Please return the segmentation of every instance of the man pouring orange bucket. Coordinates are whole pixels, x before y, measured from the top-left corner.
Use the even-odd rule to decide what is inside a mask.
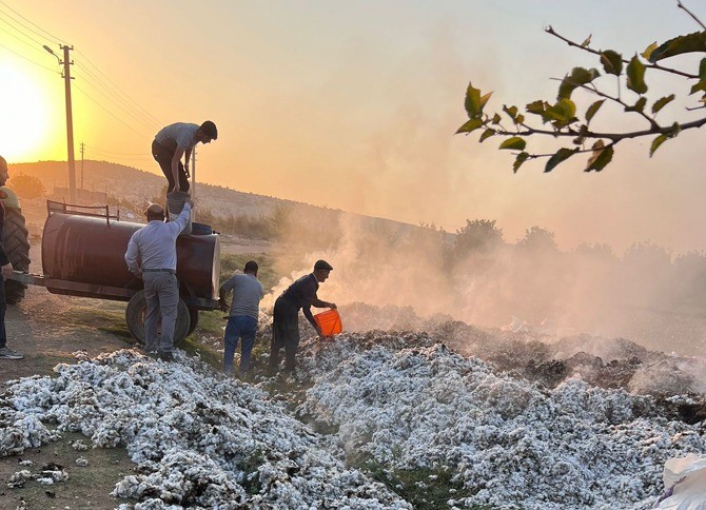
[[[335,330],[341,331],[340,317],[335,320],[338,315],[336,304],[320,300],[317,295],[319,284],[325,282],[333,268],[326,260],[318,260],[314,265],[312,273],[302,276],[289,286],[275,301],[273,317],[273,332],[269,365],[271,372],[276,372],[279,366],[279,354],[281,349],[285,348],[285,371],[292,373],[296,368],[296,354],[299,343],[298,313],[301,308],[304,315],[320,337],[331,336]],[[324,317],[320,317],[317,322],[311,311],[312,306],[318,308],[330,308],[329,312],[335,312]]]

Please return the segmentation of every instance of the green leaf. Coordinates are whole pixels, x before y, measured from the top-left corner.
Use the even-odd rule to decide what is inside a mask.
[[[505,104],[503,107],[503,111],[509,115],[513,120],[513,122],[516,117],[518,112],[518,110],[516,106],[507,107]]]
[[[590,105],[586,113],[586,119],[587,123],[589,123],[601,107],[605,101],[606,100],[599,100]]]
[[[525,116],[521,114],[519,114],[514,120],[514,124],[517,125],[523,124],[525,120]]]
[[[581,67],[577,67],[572,70],[571,75],[565,77],[560,86],[557,98],[558,100],[565,99],[569,99],[574,90],[578,87],[589,83],[601,75],[597,70],[593,68],[589,70]]]
[[[653,141],[650,148],[650,157],[653,157],[652,156],[656,150],[660,147],[663,142],[670,138],[670,137],[664,134],[657,136]]]
[[[575,116],[576,110],[575,103],[569,99],[562,99],[546,111],[545,121],[548,120],[554,121],[554,127],[559,128],[564,127],[577,120]]]
[[[560,148],[553,156],[551,156],[545,167],[544,172],[546,173],[550,172],[559,164],[575,154],[577,153],[577,149]]]
[[[471,83],[469,83],[466,94],[464,105],[469,118],[472,119],[480,118],[482,114],[481,98],[480,94],[480,90],[473,87]]]
[[[633,106],[626,106],[625,109],[626,112],[643,112],[646,105],[647,99],[644,97],[640,97],[637,101]]]
[[[541,100],[537,100],[526,105],[526,112],[534,114],[544,116],[546,110],[550,105],[546,102]]]
[[[517,173],[517,172],[523,163],[529,158],[529,154],[525,152],[520,152],[522,153],[518,154],[513,165],[513,173]]]
[[[693,85],[690,92],[690,95],[695,93],[696,92],[701,91],[706,92],[706,80],[700,80],[700,81]]]
[[[468,134],[484,125],[484,121],[479,118],[474,118],[467,121],[457,130],[455,134],[465,133]]]
[[[609,164],[612,159],[614,151],[612,146],[605,148],[605,143],[601,140],[599,140],[594,143],[592,156],[589,158],[587,166],[585,170],[586,172],[595,171],[601,171]]]
[[[492,123],[497,125],[498,124],[501,122],[501,117],[499,114],[495,113],[492,120]]]
[[[639,94],[644,94],[648,89],[648,88],[644,80],[645,70],[645,66],[639,59],[636,54],[630,61],[627,67],[627,85],[629,89]]]
[[[647,60],[651,62],[650,58],[652,53],[658,46],[657,42],[654,42],[646,48],[641,55]]]
[[[693,34],[684,35],[668,40],[652,51],[649,57],[649,61],[653,63],[670,57],[687,53],[698,52],[706,53],[706,31],[691,33]]]
[[[482,114],[483,107],[484,108],[492,95],[493,92],[489,92],[481,97],[480,100],[480,108]]]
[[[479,142],[481,142],[481,143],[488,138],[494,135],[497,132],[494,130],[489,128],[484,131],[484,132],[480,137]]]
[[[622,72],[623,64],[622,54],[612,50],[607,50],[601,53],[600,59],[604,69],[607,74],[611,74],[616,76],[620,76]]]
[[[524,150],[526,146],[526,141],[520,137],[513,137],[504,141],[500,144],[499,149],[505,149],[525,151]]]
[[[701,60],[699,68],[699,79],[703,81],[706,81],[706,58],[705,58]]]
[[[655,114],[659,112],[662,108],[675,99],[675,95],[671,93],[671,95],[663,97],[654,103],[652,107],[652,113]]]

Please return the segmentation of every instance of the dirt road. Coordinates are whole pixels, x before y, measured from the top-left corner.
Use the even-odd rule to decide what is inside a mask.
[[[42,375],[49,374],[57,363],[66,362],[75,362],[74,351],[86,351],[90,356],[132,346],[133,342],[124,323],[124,303],[99,300],[94,299],[52,295],[44,287],[30,286],[26,291],[25,299],[17,305],[9,305],[6,314],[6,328],[9,347],[25,355],[23,360],[8,360],[0,359],[0,381],[5,382],[11,379],[38,374]]]

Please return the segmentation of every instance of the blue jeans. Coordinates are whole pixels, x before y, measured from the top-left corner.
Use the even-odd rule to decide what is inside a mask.
[[[250,363],[251,352],[254,345],[258,322],[255,318],[243,315],[237,316],[230,316],[226,327],[224,341],[225,347],[223,365],[223,371],[229,374],[234,372],[234,356],[239,338],[242,339],[241,350],[241,358],[239,368],[239,372],[243,373],[248,371]]]

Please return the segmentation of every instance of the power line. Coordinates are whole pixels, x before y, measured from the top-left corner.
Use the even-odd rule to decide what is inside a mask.
[[[111,151],[103,149],[100,149],[84,144],[89,150],[93,152],[97,152],[111,155],[126,156],[134,156],[147,157],[151,158],[152,157],[148,150],[146,151],[138,153],[123,153]]]
[[[6,29],[0,27],[0,30],[2,30],[19,41],[36,50],[40,52],[39,48],[43,43],[34,38],[29,36],[10,24],[8,21],[0,17],[0,21],[1,21],[17,32],[18,32],[36,44],[36,46],[22,39],[16,35],[10,32]]]
[[[153,123],[144,118],[139,117],[139,111],[136,115],[133,110],[125,110],[131,108],[125,101],[111,93],[112,97],[102,90],[101,89],[102,85],[98,82],[94,82],[95,78],[88,73],[82,77],[93,85],[94,89],[114,104],[121,110],[132,118],[150,128],[154,127]],[[122,104],[116,102],[116,99],[122,103]],[[82,69],[84,67],[78,66]],[[110,93],[109,89],[107,93]]]
[[[127,94],[124,92],[108,77],[94,64],[90,60],[84,53],[79,50],[76,51],[86,60],[86,62],[90,65],[100,74],[120,93],[133,103],[148,117],[157,125],[161,125],[162,122],[151,115],[148,111],[143,108]]]
[[[148,138],[144,134],[137,131],[131,126],[122,120],[109,110],[102,105],[91,96],[82,89],[76,84],[74,82],[74,87],[78,89],[82,94],[92,101],[102,109],[117,120],[134,132],[144,138]]]
[[[38,66],[53,73],[55,73],[58,71],[56,69],[52,69],[36,62],[27,57],[20,54],[4,45],[0,44],[0,48],[1,47],[17,56],[26,60],[33,64]]]
[[[128,103],[109,89],[92,73],[84,66],[80,65],[77,61],[76,65],[86,74],[82,77],[91,83],[92,83],[95,89],[127,114],[151,129],[155,128],[155,123],[143,114],[133,106]]]
[[[95,159],[98,159],[106,161],[136,161],[143,162],[149,159],[146,157],[124,157],[112,155],[104,155],[95,151],[96,150],[87,149],[87,154],[93,155]]]
[[[10,7],[4,2],[0,0],[0,4],[30,24],[38,29],[46,35],[43,35],[25,25],[11,16],[6,14],[9,17],[24,27],[31,32],[45,39],[49,39],[54,41],[55,43],[67,45],[67,43],[56,37],[51,34],[23,16],[16,11]]]

